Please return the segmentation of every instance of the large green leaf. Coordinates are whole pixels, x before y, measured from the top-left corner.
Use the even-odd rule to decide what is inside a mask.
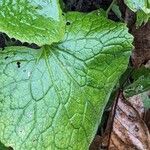
[[[7,0],[0,0],[0,31],[3,32],[7,33],[10,37],[13,37],[22,41],[22,42],[35,43],[40,46],[42,45],[49,44],[49,45],[54,42],[57,42],[61,40],[64,34],[64,21],[62,17],[62,12],[61,12],[58,0]]]
[[[55,150],[59,149],[68,150],[87,150],[90,143],[95,134],[101,119],[104,108],[109,98],[111,91],[121,75],[126,69],[132,46],[132,37],[128,32],[126,26],[120,23],[115,23],[108,20],[99,12],[93,12],[89,14],[77,13],[67,13],[67,23],[65,37],[62,42],[50,46],[46,46],[39,50],[35,50],[24,47],[10,47],[0,52],[0,132],[0,141],[6,145],[14,148],[14,150]]]

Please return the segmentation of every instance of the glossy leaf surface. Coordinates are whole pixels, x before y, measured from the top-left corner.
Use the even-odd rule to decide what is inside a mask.
[[[60,41],[63,37],[65,31],[64,27],[64,21],[62,17],[62,13],[59,4],[58,0],[18,0],[0,0],[0,31],[6,33],[11,37],[15,38],[23,42],[34,43],[35,43],[40,46],[48,44],[49,45],[54,42],[56,42]]]

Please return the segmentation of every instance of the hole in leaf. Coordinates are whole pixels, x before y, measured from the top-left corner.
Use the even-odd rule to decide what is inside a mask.
[[[8,55],[7,57],[6,55],[5,60],[8,59]]]
[[[11,147],[8,147],[8,150],[15,150]]]
[[[17,62],[17,67],[20,68],[21,66],[20,67],[21,63],[19,62]]]
[[[34,8],[37,9],[41,10],[42,8],[43,7],[39,5]]]
[[[66,22],[66,25],[70,25],[71,23],[70,22]]]

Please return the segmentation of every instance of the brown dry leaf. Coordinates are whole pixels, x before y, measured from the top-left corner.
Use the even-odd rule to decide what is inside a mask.
[[[137,97],[132,97],[132,105],[128,100],[127,102],[121,93],[119,96],[118,102],[116,106],[115,114],[113,123],[112,130],[110,136],[109,144],[108,149],[111,150],[150,150],[150,135],[147,127],[144,122],[140,116],[143,116],[143,111],[142,106],[138,105],[140,104],[140,99]],[[133,102],[135,104],[132,106]],[[140,111],[140,115],[139,113]]]
[[[145,111],[144,106],[142,100],[142,98],[140,94],[129,98],[127,102],[123,95],[120,91],[113,106],[108,119],[107,126],[103,135],[103,136],[96,135],[96,136],[92,143],[90,147],[90,150],[137,150],[150,150],[150,134],[148,130],[149,125],[150,121],[150,110],[146,111],[146,114]],[[147,123],[148,127],[146,125]]]
[[[150,109],[146,110],[145,111],[144,120],[150,132]]]
[[[142,120],[144,117],[144,111],[145,113],[144,105],[142,99],[141,94],[137,94],[139,95],[135,95],[129,98],[128,99],[128,100],[130,103],[136,110],[140,116]]]

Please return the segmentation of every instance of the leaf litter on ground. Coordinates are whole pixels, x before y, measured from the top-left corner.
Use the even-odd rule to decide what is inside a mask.
[[[133,96],[127,99],[126,100],[122,92],[119,92],[117,97],[112,107],[112,109],[109,116],[106,129],[103,135],[101,136],[97,135],[93,141],[91,145],[90,150],[102,150],[106,149],[111,150],[149,150],[150,148],[150,134],[147,126],[145,122],[143,121],[147,119],[147,123],[148,121],[148,116],[145,116],[145,112],[143,103],[141,99],[142,98],[140,94],[138,95]]]

